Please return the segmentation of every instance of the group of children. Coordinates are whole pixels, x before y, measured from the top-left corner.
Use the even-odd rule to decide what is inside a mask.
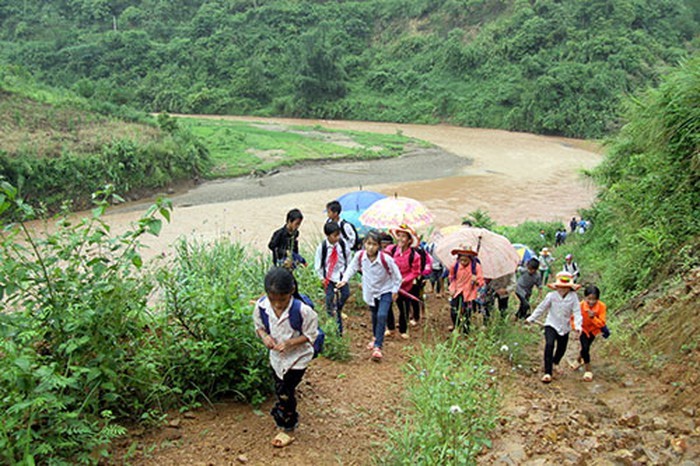
[[[315,251],[314,268],[325,289],[326,311],[336,319],[339,333],[343,332],[343,307],[349,296],[349,281],[359,271],[362,275],[362,297],[371,312],[372,336],[366,347],[373,361],[382,361],[384,339],[396,326],[392,305],[396,303],[398,314],[398,330],[401,338],[408,339],[408,325],[418,325],[423,278],[430,275],[434,292],[441,294],[442,270],[419,245],[418,235],[409,225],[401,225],[389,231],[394,242],[386,243],[386,238],[378,231],[369,231],[360,244],[355,227],[340,219],[341,205],[335,200],[326,205],[328,219],[323,228],[325,238]],[[295,390],[314,354],[313,344],[318,335],[318,317],[312,307],[302,301],[292,272],[296,266],[307,264],[299,252],[298,235],[303,216],[297,208],[288,212],[285,225],[274,232],[268,246],[272,252],[274,266],[265,277],[265,296],[257,302],[254,320],[256,332],[270,352],[270,363],[273,369],[277,401],[271,413],[278,427],[283,430],[271,442],[276,447],[283,447],[295,440],[291,434],[298,423]],[[584,380],[593,380],[590,368],[590,345],[605,325],[605,305],[599,301],[600,291],[595,287],[586,288],[585,299],[580,305],[576,292],[579,286],[570,272],[560,272],[555,282],[547,285],[553,289],[529,317],[529,300],[534,286],[541,288],[548,275],[540,272],[541,262],[532,258],[517,280],[516,295],[520,302],[516,316],[532,324],[547,310],[547,319],[544,323],[545,345],[545,373],[541,380],[547,383],[552,380],[553,370],[561,361],[565,353],[571,327],[580,332],[581,350],[578,360],[572,366],[585,364]],[[468,244],[450,251],[458,259],[448,272],[452,329],[459,328],[468,332],[472,313],[476,310],[476,295],[485,282],[477,250]],[[507,307],[507,291],[498,295],[500,307],[503,313]]]

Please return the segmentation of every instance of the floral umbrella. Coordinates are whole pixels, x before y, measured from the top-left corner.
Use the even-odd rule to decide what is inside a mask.
[[[370,206],[359,218],[362,223],[373,228],[384,229],[389,229],[394,228],[402,224],[408,225],[416,229],[428,226],[432,223],[434,217],[423,204],[416,200],[405,197],[388,197],[377,201]]]
[[[477,251],[485,278],[494,279],[509,274],[514,273],[520,260],[517,252],[507,238],[485,229],[464,226],[449,234],[437,239],[435,253],[440,260],[449,269],[455,264],[456,257],[451,254],[452,250],[470,247]]]

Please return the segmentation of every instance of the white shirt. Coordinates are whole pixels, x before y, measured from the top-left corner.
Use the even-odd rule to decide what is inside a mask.
[[[348,221],[342,220],[339,223],[344,233],[343,238],[348,244],[351,247],[355,245],[357,238],[357,236],[353,227]]]
[[[549,311],[544,325],[549,326],[555,329],[559,335],[565,335],[570,332],[571,328],[570,324],[572,314],[574,317],[574,328],[580,331],[582,327],[582,319],[578,297],[575,291],[569,291],[563,298],[558,291],[554,291],[547,294],[545,298],[537,307],[527,321],[531,323],[538,319],[544,312]]]
[[[273,349],[269,351],[270,363],[278,378],[282,379],[289,369],[305,369],[313,357],[314,351],[312,343],[316,339],[318,331],[318,318],[316,312],[306,304],[301,303],[300,312],[302,319],[302,334],[307,337],[308,341],[282,353]],[[292,328],[289,319],[289,312],[294,301],[294,298],[278,319],[266,296],[256,303],[253,313],[253,318],[256,332],[261,329],[266,331],[260,314],[259,307],[265,310],[268,317],[270,329],[269,335],[278,343],[300,336],[300,333]]]
[[[362,251],[354,256],[343,276],[342,281],[348,282],[359,269],[361,264],[362,276],[362,287],[363,299],[369,306],[374,306],[374,301],[379,298],[384,294],[388,292],[393,294],[398,292],[402,282],[402,275],[392,257],[387,254],[380,251],[374,261],[371,262],[366,252]],[[380,257],[380,253],[384,255],[384,264]],[[390,274],[384,267],[385,262]]]
[[[330,259],[333,249],[337,249],[338,253],[338,261],[331,274],[330,280],[336,283],[340,281],[343,273],[346,269],[348,264],[352,259],[352,252],[350,249],[348,242],[341,238],[335,245],[331,245],[326,238],[317,248],[315,256],[314,267],[317,274],[322,280],[324,280],[330,264]],[[321,266],[322,251],[324,242],[326,246],[325,271]],[[344,246],[345,252],[343,252],[343,247]]]

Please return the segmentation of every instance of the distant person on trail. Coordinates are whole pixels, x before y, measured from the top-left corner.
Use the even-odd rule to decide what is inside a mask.
[[[435,243],[431,242],[427,247],[426,250],[431,256],[432,260],[430,277],[429,278],[433,292],[437,298],[442,298],[442,291],[444,287],[444,267],[435,253]]]
[[[349,296],[349,284],[340,287],[336,287],[352,258],[352,252],[349,246],[341,236],[341,227],[335,222],[325,223],[323,229],[326,237],[317,248],[315,256],[314,269],[323,283],[325,292],[325,304],[328,315],[336,319],[338,328],[338,334],[342,336],[343,328],[342,309]]]
[[[568,253],[565,257],[565,262],[563,266],[563,271],[569,273],[573,276],[574,282],[578,282],[580,275],[580,271],[577,263],[573,259],[573,255]]]
[[[525,268],[519,268],[520,274],[517,281],[516,290],[516,295],[519,300],[519,307],[516,316],[519,319],[525,319],[529,316],[529,311],[531,307],[529,302],[532,292],[533,287],[537,287],[541,291],[542,285],[541,276],[538,271],[540,263],[536,258],[531,258],[528,262]]]
[[[402,276],[394,260],[380,249],[381,237],[377,231],[370,231],[365,237],[363,244],[364,248],[353,257],[341,280],[336,286],[341,288],[345,286],[352,277],[358,271],[362,273],[362,291],[363,299],[370,309],[372,326],[372,338],[366,348],[372,352],[371,357],[373,361],[378,362],[382,360],[383,356],[382,350],[387,320],[393,302],[397,300],[402,281]]]
[[[555,291],[549,293],[525,322],[529,324],[537,322],[540,316],[547,312],[546,320],[543,325],[545,338],[544,361],[544,374],[541,380],[545,383],[551,383],[554,369],[556,369],[557,373],[561,372],[558,366],[565,354],[572,325],[572,316],[574,330],[580,333],[582,322],[579,301],[576,291],[580,286],[574,283],[571,275],[565,272],[559,272],[556,276],[556,282],[546,285]]]
[[[340,232],[345,242],[353,252],[359,248],[360,244],[358,234],[353,224],[341,218],[340,215],[342,211],[342,205],[336,200],[326,203],[326,213],[328,218],[327,223],[333,222],[337,223],[341,228]]]
[[[274,232],[268,245],[273,255],[273,266],[278,267],[282,266],[292,271],[298,265],[306,265],[306,261],[299,253],[299,245],[298,240],[299,232],[299,228],[303,220],[303,215],[299,209],[292,209],[287,213],[285,225]]]
[[[294,441],[293,433],[298,424],[297,400],[295,394],[295,389],[301,381],[308,365],[314,356],[314,348],[312,344],[318,335],[318,320],[316,312],[309,306],[294,297],[296,290],[296,282],[290,270],[281,267],[277,267],[270,270],[265,277],[264,283],[266,295],[257,301],[253,313],[255,332],[269,351],[269,358],[273,373],[277,401],[271,412],[278,428],[284,430],[276,435],[272,441],[273,446],[279,448],[285,447]],[[297,331],[292,323],[291,315],[297,315],[300,322]]]
[[[593,376],[590,365],[590,348],[596,336],[602,333],[604,338],[607,338],[606,334],[609,335],[606,324],[606,315],[607,307],[600,299],[600,289],[594,285],[590,285],[585,288],[584,295],[584,299],[580,304],[580,310],[582,321],[582,331],[580,337],[581,350],[579,356],[576,361],[570,361],[569,363],[572,369],[577,370],[583,363],[584,367],[584,373],[583,380],[589,382],[593,380]]]
[[[569,223],[570,233],[574,233],[578,224],[578,222],[576,219],[576,217],[572,217],[571,221]]]
[[[541,277],[542,283],[546,283],[550,275],[551,271],[551,264],[556,260],[551,254],[549,248],[545,247],[541,251],[538,258],[539,264],[539,270]]]
[[[422,268],[420,254],[415,250],[419,243],[419,239],[415,231],[409,225],[403,224],[389,231],[396,241],[396,244],[388,246],[385,250],[394,260],[400,271],[402,276],[402,283],[396,303],[399,314],[399,333],[401,338],[408,339],[408,326],[409,314],[411,311],[411,300],[420,300],[420,297],[413,295],[415,286],[419,277],[422,275]]]
[[[448,330],[454,330],[458,325],[465,334],[469,331],[471,316],[477,309],[476,301],[479,289],[485,285],[485,281],[481,265],[475,248],[465,245],[451,251],[452,255],[457,256],[457,261],[449,272],[450,307],[452,324]]]

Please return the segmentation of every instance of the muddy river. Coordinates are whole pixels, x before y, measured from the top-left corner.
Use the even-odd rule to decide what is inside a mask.
[[[184,236],[207,240],[226,236],[264,251],[273,230],[283,225],[287,210],[297,207],[306,215],[301,230],[301,243],[317,244],[325,217],[324,208],[326,202],[360,187],[392,195],[408,196],[421,201],[435,214],[435,226],[443,226],[458,223],[462,216],[476,209],[486,210],[500,224],[516,224],[526,220],[568,220],[581,208],[590,205],[595,195],[594,185],[582,177],[581,172],[598,164],[602,157],[594,144],[584,141],[494,130],[456,127],[363,122],[210,116],[275,125],[320,125],[327,128],[387,133],[401,133],[433,143],[437,148],[389,161],[351,162],[313,165],[287,170],[273,176],[207,182],[190,190],[170,195],[174,205],[171,224],[165,226],[160,237],[146,239],[146,256],[169,252],[170,246],[178,237]],[[111,209],[106,219],[117,231],[135,221],[149,203],[139,202]]]

